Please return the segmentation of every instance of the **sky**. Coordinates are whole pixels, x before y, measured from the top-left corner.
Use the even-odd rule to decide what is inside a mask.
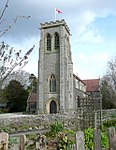
[[[0,30],[2,30],[13,23],[13,19],[20,15],[21,16],[30,16],[28,19],[24,18],[18,20],[14,27],[10,30],[3,36],[1,38],[1,42],[4,41],[17,49],[22,49],[24,54],[28,50],[34,45],[36,46],[30,56],[30,60],[24,69],[26,71],[33,74],[38,75],[38,68],[39,48],[40,32],[39,27],[40,29],[40,23],[54,21],[55,18],[54,11],[55,8],[59,9],[63,12],[60,14],[56,14],[56,20],[60,20],[64,19],[69,27],[71,35],[70,38],[71,49],[72,53],[73,67],[74,73],[82,79],[89,79],[100,78],[106,73],[107,63],[109,61],[116,55],[116,0],[41,0],[43,1],[37,0],[10,0],[8,7],[3,17],[4,21],[0,25]],[[0,12],[3,10],[6,0],[0,0]]]

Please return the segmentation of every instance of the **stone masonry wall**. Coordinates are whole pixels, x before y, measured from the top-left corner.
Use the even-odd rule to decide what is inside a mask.
[[[51,123],[57,120],[58,121],[63,121],[65,125],[65,126],[69,127],[74,125],[75,121],[75,117],[76,113],[74,112],[68,112],[70,113],[58,114],[54,114],[52,115],[48,114],[44,115],[46,114],[38,115],[28,115],[12,113],[10,114],[0,114],[0,128],[4,126],[7,126],[12,125],[12,127],[17,125],[18,126],[23,125],[27,125],[31,128],[36,129],[37,126],[39,128],[37,129],[48,128]],[[102,110],[102,115],[103,121],[107,120],[114,119],[114,114],[116,119],[116,109],[111,109],[113,110]]]

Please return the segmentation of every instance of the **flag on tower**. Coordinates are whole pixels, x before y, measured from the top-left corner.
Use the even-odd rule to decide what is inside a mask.
[[[62,11],[56,8],[55,9],[55,13],[62,13]]]

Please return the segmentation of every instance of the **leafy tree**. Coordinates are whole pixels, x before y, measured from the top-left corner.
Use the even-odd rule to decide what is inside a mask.
[[[7,103],[9,108],[10,108],[10,112],[16,112],[25,111],[26,109],[26,102],[28,97],[28,93],[24,88],[18,81],[14,80],[12,80],[12,82],[11,80],[9,84],[3,91],[3,96],[5,99]]]
[[[101,91],[103,103],[103,108],[116,108],[116,56],[108,62],[107,70],[106,75],[103,76],[101,82]]]

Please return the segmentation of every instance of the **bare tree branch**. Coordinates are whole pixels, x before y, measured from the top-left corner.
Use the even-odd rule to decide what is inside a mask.
[[[3,32],[0,34],[0,38],[1,37],[5,34],[12,28],[13,28],[13,27],[17,22],[19,19],[24,19],[22,18],[29,19],[31,17],[29,16],[19,16],[21,15],[18,16],[14,19],[12,24],[7,27],[9,28],[7,28],[0,32]]]
[[[2,12],[1,11],[0,20],[1,20],[5,12],[8,7],[9,0],[7,0]]]
[[[14,58],[15,57],[11,54],[14,54],[14,51],[16,51],[15,49],[11,48],[7,50],[6,51],[7,47],[7,46],[4,45],[4,42],[3,42],[0,49],[1,50],[0,57],[2,64],[0,67],[0,73],[1,81],[3,82],[13,71],[14,70],[17,68],[18,71],[22,69],[28,62],[29,60],[28,61],[28,56],[30,55],[33,50],[35,46],[35,45],[30,49],[27,51],[23,57],[20,56],[21,50],[20,50],[16,52],[15,53],[16,57]],[[12,56],[12,58],[14,59],[10,60]]]
[[[18,50],[18,51],[13,48],[15,47],[11,47],[8,45],[6,45],[3,41],[0,45],[0,89],[2,86],[2,84],[4,81],[12,72],[17,70],[17,72],[21,70],[29,61],[29,58],[28,58],[30,54],[33,50],[35,46],[35,45],[30,49],[22,56],[21,55],[21,51],[23,50]],[[19,15],[15,18],[14,18],[12,23],[7,27],[1,31],[0,32],[0,37],[1,37],[5,34],[11,29],[12,29],[17,22],[18,20],[23,19],[28,19],[31,17],[29,16],[23,16]],[[8,7],[9,3],[10,0],[6,0],[6,2],[4,6],[2,11],[0,13],[0,25],[1,27],[3,23],[6,19],[4,17],[5,12]]]

